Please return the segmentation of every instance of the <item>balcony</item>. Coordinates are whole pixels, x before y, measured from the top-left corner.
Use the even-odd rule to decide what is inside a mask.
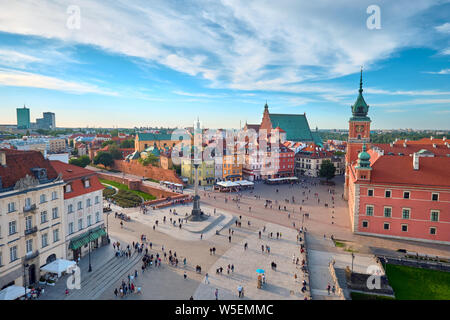
[[[24,257],[24,261],[27,261],[35,258],[39,255],[39,251],[37,249],[35,252],[27,253]]]
[[[37,208],[36,204],[35,204],[28,206],[24,206],[23,211],[25,214],[31,212],[35,213],[33,212],[35,212]]]
[[[38,229],[37,226],[34,226],[34,227],[26,229],[25,228],[24,235],[26,236],[31,235],[37,232]]]

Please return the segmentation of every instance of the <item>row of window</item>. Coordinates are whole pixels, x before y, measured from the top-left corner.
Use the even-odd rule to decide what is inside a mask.
[[[429,230],[429,234],[432,235],[436,235],[437,233],[437,227],[430,227]],[[387,222],[384,222],[383,225],[383,229],[386,230],[391,230],[391,224]],[[404,232],[408,232],[408,225],[406,224],[402,224],[401,227],[401,231]],[[363,220],[362,223],[362,227],[364,228],[368,228],[369,226],[369,221]]]
[[[9,202],[7,206],[8,213],[10,213],[14,212],[18,209],[16,203],[17,202]],[[24,208],[27,209],[31,208],[32,204],[32,202],[31,198],[26,198]],[[47,195],[45,194],[41,194],[39,197],[40,202],[38,203],[46,203],[47,201]],[[53,191],[51,194],[51,200],[57,200],[58,198],[58,196],[57,191]]]
[[[72,186],[71,184],[67,184],[65,187],[65,193],[69,193],[72,192]],[[89,188],[90,186],[90,181],[89,179],[85,179],[84,181],[83,179],[83,183],[85,188]]]
[[[439,215],[440,211],[438,210],[430,210],[430,221],[437,222],[439,221]],[[402,219],[411,219],[411,209],[409,208],[402,208]],[[387,207],[386,205],[383,209],[383,213],[384,217],[389,218],[393,217],[392,216],[392,207]],[[369,216],[374,216],[374,205],[366,205],[366,215]]]
[[[17,245],[15,246],[10,247],[10,262],[13,262],[19,259],[18,254],[18,249]],[[46,233],[41,235],[41,248],[45,248],[49,245],[48,234],[49,233]],[[28,239],[26,242],[26,254],[28,255],[33,253],[33,239]],[[60,239],[59,229],[54,229],[52,233],[53,233],[53,242],[58,242]],[[0,265],[2,265],[1,257],[1,253],[0,256]]]
[[[432,193],[431,196],[431,200],[434,201],[439,201],[439,193]],[[403,199],[410,199],[411,193],[410,195],[410,191],[404,191],[403,194]],[[391,198],[392,196],[392,191],[390,190],[385,190],[385,198]],[[373,197],[374,195],[374,190],[372,189],[368,189],[367,195],[370,197]]]
[[[70,222],[68,226],[68,234],[72,234],[75,232],[74,227],[74,223],[72,222]],[[79,219],[78,220],[78,231],[82,230],[84,228],[83,223],[83,219],[81,218]],[[92,219],[91,215],[88,215],[86,221],[87,219],[87,227],[91,226],[92,224]],[[96,223],[100,222],[100,213],[98,212],[96,212],[95,216],[96,220],[95,224]]]
[[[83,203],[82,201],[78,201],[77,204],[77,210],[82,210],[83,208]],[[68,213],[73,213],[74,211],[73,204],[69,204],[68,207]],[[87,208],[92,206],[92,204],[91,199],[87,199],[86,202],[86,206]],[[97,204],[99,204],[100,203],[99,196],[96,196],[95,199],[94,203]]]

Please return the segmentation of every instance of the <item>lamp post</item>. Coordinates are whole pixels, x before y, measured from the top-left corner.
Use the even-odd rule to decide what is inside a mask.
[[[352,253],[352,275],[353,273],[353,264],[355,256],[353,252]]]
[[[92,271],[91,260],[91,236],[90,238],[92,230],[90,228],[89,232],[88,237],[89,235],[89,267],[88,272],[91,272]]]
[[[24,296],[26,300],[27,289],[26,291],[26,269],[29,265],[25,263],[24,264],[24,278],[23,282],[25,295]]]
[[[108,211],[107,214],[107,239],[108,243],[110,243],[109,232],[109,222],[108,224],[109,220],[109,215],[111,211]]]

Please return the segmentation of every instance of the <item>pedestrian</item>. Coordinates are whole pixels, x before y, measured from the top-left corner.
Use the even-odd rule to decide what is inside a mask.
[[[238,294],[239,298],[241,298],[242,292],[242,287],[240,284],[238,287]]]
[[[328,283],[327,287],[328,295],[330,295],[330,291],[331,287],[329,283]]]
[[[210,284],[209,279],[209,275],[210,274],[206,273],[205,278],[205,283]]]
[[[185,280],[187,279],[187,275],[185,271],[183,276]]]
[[[335,293],[336,289],[335,285],[333,285],[332,290],[333,296]]]
[[[216,288],[215,293],[215,299],[218,300],[218,288]]]

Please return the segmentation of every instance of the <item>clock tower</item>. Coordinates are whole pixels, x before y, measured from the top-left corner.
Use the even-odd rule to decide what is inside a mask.
[[[361,68],[360,85],[359,94],[355,102],[351,107],[352,112],[352,116],[349,121],[349,129],[347,145],[346,156],[345,186],[344,191],[344,198],[348,199],[349,168],[355,163],[358,158],[358,155],[363,148],[364,143],[370,147],[370,125],[371,121],[369,117],[367,116],[369,107],[365,101],[362,94],[363,91],[362,86],[362,70]]]

